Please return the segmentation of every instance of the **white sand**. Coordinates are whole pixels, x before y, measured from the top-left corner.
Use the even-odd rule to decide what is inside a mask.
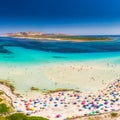
[[[99,89],[103,89],[108,83],[113,81],[116,79],[120,78],[120,74],[119,69],[120,71],[120,65],[115,65],[110,63],[94,62],[83,62],[79,63],[76,62],[72,63],[58,63],[48,64],[38,65],[40,64],[34,65],[9,65],[1,64],[0,67],[0,79],[4,79],[8,80],[16,86],[16,90],[19,92],[26,94],[31,91],[30,90],[31,86],[36,87],[41,89],[45,88],[47,89],[66,88],[72,88],[83,91],[84,92],[95,92],[99,90]]]
[[[75,86],[80,90],[86,92],[91,91],[89,92],[94,92],[100,89],[102,89],[110,82],[115,80],[116,79],[120,78],[120,74],[119,69],[120,71],[120,67],[119,65],[115,65],[106,63],[106,64],[100,63],[96,63],[88,62],[90,63],[85,62],[87,63],[78,63],[56,64],[52,64],[48,66],[44,67],[44,72],[45,74],[49,79],[54,81],[59,84],[60,83],[68,84],[71,85]]]
[[[91,94],[91,97],[88,97],[88,95],[83,93],[65,92],[64,91],[64,95],[58,93],[62,93],[60,92],[45,95],[41,94],[39,94],[35,99],[34,97],[28,98],[16,98],[16,96],[12,94],[10,90],[6,86],[2,85],[0,85],[0,90],[2,90],[12,98],[12,102],[14,103],[15,110],[22,110],[22,112],[27,113],[32,110],[27,110],[25,109],[28,108],[24,106],[27,106],[24,104],[28,104],[28,107],[31,109],[33,108],[32,113],[31,115],[36,116],[42,116],[48,118],[48,116],[50,116],[50,120],[62,120],[69,116],[83,116],[84,114],[88,114],[92,112],[90,111],[94,111],[98,110],[101,112],[99,113],[111,112],[112,109],[119,110],[120,102],[119,98],[118,101],[114,102],[113,101],[111,105],[111,98],[112,100],[114,95],[110,94],[112,93],[110,92],[114,90],[114,93],[118,96],[114,97],[115,99],[119,97],[120,93],[120,86],[117,85],[120,85],[120,82],[118,82],[116,81],[114,85],[114,83],[109,86],[113,85],[111,86],[113,87],[107,87],[105,91],[101,92],[102,97],[100,98],[96,95],[98,94]],[[82,101],[85,101],[86,103],[90,103],[90,105],[93,100],[95,105],[99,104],[97,105],[103,104],[103,106],[103,107],[96,109],[97,108],[87,109],[89,108],[85,109],[83,108]],[[104,99],[105,99],[108,98],[108,105],[104,104],[105,103]],[[58,114],[63,115],[59,118],[54,117]],[[76,99],[78,98],[75,96],[74,97],[75,93],[78,97],[80,94],[80,99]],[[49,101],[50,97],[54,98],[53,101]],[[54,99],[57,97],[60,99],[58,101]],[[43,107],[44,103],[48,105],[45,107]],[[65,104],[61,104],[61,99],[64,103]],[[58,104],[58,107],[53,106],[56,104]],[[96,98],[100,99],[97,101],[95,101]],[[79,110],[81,107],[82,111],[79,111]],[[87,99],[85,99],[85,96],[87,96]],[[72,104],[75,102],[76,102],[76,104]],[[63,106],[66,105],[67,105],[67,107]],[[70,96],[71,94],[72,96],[72,97]],[[66,97],[66,98],[63,97],[67,96]],[[37,101],[36,102],[36,103],[33,102]],[[42,107],[43,109],[40,108]],[[103,111],[106,110],[108,111]],[[107,107],[105,107],[106,105]],[[88,99],[88,102],[87,101]],[[43,104],[40,104],[41,103]],[[104,109],[101,109],[102,108]]]

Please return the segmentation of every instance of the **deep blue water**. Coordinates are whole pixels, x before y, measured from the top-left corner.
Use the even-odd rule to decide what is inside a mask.
[[[14,62],[38,62],[45,61],[43,62],[57,61],[81,60],[94,59],[111,57],[115,57],[120,55],[120,38],[116,38],[116,40],[110,41],[89,42],[81,42],[59,41],[35,40],[22,39],[5,37],[0,37],[0,62],[6,61],[9,62],[9,61]]]
[[[63,42],[59,41],[46,41],[48,40],[41,41],[24,39],[12,38],[4,37],[0,37],[0,53],[5,53],[6,55],[6,53],[10,54],[11,53],[12,55],[11,51],[9,51],[6,49],[5,48],[6,46],[13,47],[21,47],[27,49],[37,50],[49,52],[67,53],[82,53],[99,52],[113,52],[120,51],[120,39],[118,39],[114,41],[108,41],[100,42],[102,41],[96,42],[78,42],[62,41]]]

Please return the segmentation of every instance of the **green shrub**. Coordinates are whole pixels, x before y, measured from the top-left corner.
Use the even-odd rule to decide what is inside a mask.
[[[26,115],[25,115],[21,113],[15,113],[17,114],[13,114],[7,117],[8,119],[9,120],[27,120],[27,119]]]
[[[119,114],[114,112],[112,113],[111,114],[112,117],[115,117]]]
[[[29,117],[22,113],[16,113],[11,115],[7,117],[5,117],[9,120],[48,120],[48,119],[41,117],[33,117],[35,116]]]
[[[0,120],[8,120],[8,119],[4,117],[0,117]]]
[[[4,99],[0,98],[0,102],[2,102],[2,100]]]
[[[0,103],[0,114],[9,112],[9,109],[6,104],[2,103],[1,105]]]
[[[36,117],[32,116],[34,117],[27,117],[27,120],[48,120],[48,119],[41,117]]]
[[[0,95],[5,94],[1,91],[0,91]]]

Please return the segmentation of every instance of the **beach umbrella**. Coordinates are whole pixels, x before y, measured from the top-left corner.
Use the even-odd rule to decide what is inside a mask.
[[[23,111],[19,108],[18,110],[17,108],[17,112],[21,112]]]
[[[18,103],[18,101],[14,101],[14,103]]]
[[[77,96],[77,99],[80,99],[80,96]]]
[[[83,100],[81,104],[84,105],[85,104],[85,100],[84,102]]]
[[[31,98],[29,101],[30,102],[32,102]]]
[[[100,113],[100,111],[98,110],[96,110],[96,113]]]
[[[83,99],[87,99],[87,97],[86,97]]]
[[[67,107],[67,105],[64,105],[64,107]]]
[[[34,107],[37,107],[39,105],[34,105]]]
[[[105,105],[109,103],[107,101],[103,103],[105,104]]]
[[[99,107],[103,106],[103,104],[100,104]]]
[[[98,101],[100,99],[97,98],[93,101]]]
[[[99,108],[99,105],[97,105],[96,108]]]
[[[70,97],[73,97],[73,95],[70,95]]]
[[[77,103],[78,102],[73,102],[73,105],[76,105]]]
[[[104,109],[105,112],[109,110],[105,109]]]
[[[31,108],[29,109],[33,111],[36,109],[33,107]]]
[[[108,98],[105,98],[104,101],[108,101]]]
[[[45,107],[48,105],[44,104],[42,105]]]
[[[54,100],[53,99],[52,96],[49,100],[50,101]]]
[[[47,118],[52,118],[49,116],[47,116]]]
[[[95,115],[95,113],[97,112],[93,111],[89,114],[94,115]]]
[[[109,106],[105,106],[105,108],[109,108]]]
[[[73,117],[71,116],[66,117],[69,119],[70,119]]]
[[[27,111],[31,109],[27,107],[26,108]]]
[[[82,109],[79,109],[79,111],[82,111]]]
[[[56,107],[59,105],[57,104],[53,105]]]
[[[115,109],[110,109],[113,111],[115,111]]]
[[[60,99],[56,97],[56,99],[54,100],[58,101]]]
[[[30,115],[32,114],[32,111],[30,111],[25,114]]]
[[[64,102],[60,102],[60,104],[64,104]]]
[[[56,117],[56,118],[60,118],[61,116],[61,114],[57,114]]]
[[[74,98],[75,97],[78,95],[74,94]]]

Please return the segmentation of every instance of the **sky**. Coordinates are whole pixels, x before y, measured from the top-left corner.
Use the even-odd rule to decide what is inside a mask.
[[[120,0],[1,0],[0,3],[0,34],[3,34],[9,32],[30,31],[38,31],[48,33],[64,33],[68,34],[85,35],[93,34],[91,35],[112,34],[120,34],[120,8],[119,10],[120,4]]]

